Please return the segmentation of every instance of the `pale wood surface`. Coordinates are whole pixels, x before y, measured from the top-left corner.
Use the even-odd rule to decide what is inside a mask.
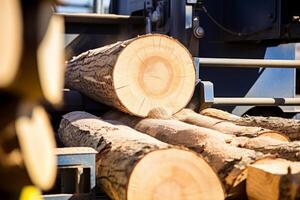
[[[20,0],[2,0],[0,8],[0,68],[0,88],[6,88],[15,80],[19,66],[20,62],[22,47],[22,20],[21,15]]]
[[[34,106],[25,104],[19,110],[18,118],[16,119],[15,126],[17,136],[20,147],[20,150],[22,154],[22,158],[30,178],[33,183],[38,187],[44,190],[50,189],[53,185],[55,181],[56,175],[56,168],[55,144],[54,133],[51,126],[50,121],[46,112],[42,107],[38,106]]]
[[[59,128],[59,135],[63,143],[68,146],[85,146],[94,148],[97,152],[97,182],[112,199],[134,199],[138,200],[143,199],[147,200],[155,199],[224,199],[224,193],[219,180],[214,172],[204,160],[195,154],[184,149],[177,148],[168,144],[161,142],[156,139],[127,127],[120,125],[113,125],[85,112],[74,112],[64,115]]]
[[[223,183],[227,193],[230,193],[231,190],[240,183],[244,181],[246,177],[246,172],[245,170],[246,166],[265,156],[263,154],[252,150],[237,147],[229,144],[234,136],[226,134],[223,134],[217,131],[188,124],[176,120],[158,119],[143,119],[127,115],[123,113],[115,111],[111,111],[103,115],[102,118],[109,120],[116,120],[120,123],[128,125],[139,131],[152,136],[164,142],[176,145],[182,145],[202,155],[210,165],[215,169]]]
[[[300,162],[293,162],[282,159],[264,159],[259,161],[252,165],[248,166],[247,189],[247,194],[250,199],[261,200],[294,199],[298,199],[300,195]]]
[[[224,120],[232,121],[233,122],[238,125],[245,126],[253,126],[260,127],[280,132],[280,133],[284,134],[292,140],[300,140],[300,121],[298,120],[292,119],[288,119],[277,117],[267,117],[251,116],[239,117],[218,109],[209,108],[204,110],[203,111],[202,109],[201,114]]]
[[[14,57],[15,61],[18,61],[18,69],[16,72],[16,79],[9,84],[6,88],[7,91],[12,92],[27,101],[38,101],[45,100],[55,105],[62,103],[62,91],[64,84],[64,69],[65,65],[64,52],[64,24],[63,19],[59,16],[53,16],[52,4],[47,1],[38,1],[33,4],[23,1],[17,1],[21,3],[22,21],[21,21],[23,28],[21,35],[22,50],[20,53],[20,60]],[[10,24],[15,25],[9,17],[4,17],[0,19],[6,20]],[[12,47],[21,46],[14,44],[7,36],[6,41],[7,39]],[[2,64],[0,72],[14,70],[10,65],[8,70],[1,70]],[[6,49],[1,47],[2,50],[9,51]]]
[[[145,117],[152,108],[158,107],[162,107],[166,109],[171,113],[175,113],[184,107],[190,100],[194,90],[195,80],[195,69],[193,60],[187,49],[176,40],[165,35],[153,34],[149,34],[125,41],[118,42],[114,44],[85,52],[69,61],[67,65],[66,78],[66,86],[79,91],[96,100],[131,114]]]
[[[62,17],[56,15],[52,15],[46,32],[44,37],[40,43],[38,47],[37,54],[37,62],[40,82],[43,94],[46,100],[51,103],[55,105],[60,105],[63,99],[63,95],[62,91],[64,86],[65,60],[64,40],[64,21]]]

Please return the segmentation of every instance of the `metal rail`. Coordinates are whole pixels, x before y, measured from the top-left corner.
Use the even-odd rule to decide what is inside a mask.
[[[66,23],[78,23],[97,24],[145,24],[145,19],[144,17],[136,16],[118,15],[112,14],[105,14],[85,13],[79,13],[81,14],[75,13],[57,13],[57,15],[65,17],[64,18]]]
[[[268,106],[280,106],[287,105],[292,106],[300,105],[300,98],[214,98],[214,100],[213,104],[216,105],[232,105],[249,106],[253,105]]]
[[[199,58],[200,66],[203,65],[210,67],[224,67],[245,68],[258,68],[262,67],[279,68],[300,68],[300,60],[281,60],[261,59],[238,59],[218,58]]]

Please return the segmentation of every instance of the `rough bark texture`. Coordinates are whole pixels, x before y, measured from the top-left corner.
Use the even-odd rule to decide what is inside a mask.
[[[63,116],[58,133],[61,140],[66,146],[80,146],[91,147],[98,151],[97,158],[97,182],[112,199],[126,199],[127,184],[131,173],[137,162],[150,152],[158,150],[171,148],[171,146],[148,136],[128,129],[127,130],[123,130],[106,122],[100,120],[96,117],[90,114],[83,112],[73,112]]]
[[[278,140],[270,138],[267,136],[257,136],[259,137],[248,139],[250,138],[245,138],[241,137],[235,138],[231,141],[231,144],[238,147],[250,149],[268,154],[269,154],[290,160],[295,161],[300,161],[300,144],[298,141],[288,142]]]
[[[233,122],[234,123],[241,126],[251,126],[260,127],[272,130],[277,131],[285,135],[291,140],[300,140],[300,121],[298,120],[292,119],[288,119],[277,117],[267,117],[251,116],[239,117],[223,111],[211,108],[209,108],[202,111],[201,110],[201,114],[212,117]]]
[[[239,125],[246,126],[258,126],[280,132],[284,134],[292,140],[300,140],[300,121],[298,120],[292,119],[288,119],[277,117],[266,117],[250,116],[246,116],[240,118],[235,121],[234,122]]]
[[[118,123],[122,123],[130,126],[141,132],[148,134],[164,142],[176,145],[182,145],[197,152],[203,156],[207,161],[217,172],[224,185],[227,192],[229,193],[234,187],[245,179],[245,175],[243,173],[246,166],[253,163],[257,160],[263,157],[263,154],[252,150],[240,148],[226,143],[231,141],[234,136],[223,134],[210,129],[199,127],[174,120],[148,119],[143,119],[131,116],[119,112],[113,111],[101,116],[105,119],[118,121]]]
[[[211,128],[220,131],[218,134],[220,135],[229,134],[234,135],[239,137],[226,138],[227,142],[233,145],[238,147],[250,149],[268,154],[268,153],[287,159],[295,161],[300,161],[300,143],[296,141],[292,142],[289,142],[285,140],[279,140],[275,137],[276,138],[269,137],[268,133],[272,133],[272,131],[264,129],[257,127],[247,127],[236,125],[230,122],[220,120],[198,114],[190,110],[185,109],[180,112],[174,115],[176,119],[178,119],[187,123],[192,124],[197,126]],[[276,136],[277,133],[273,132]],[[246,137],[240,137],[242,136],[248,136]]]
[[[237,136],[243,136],[252,138],[260,135],[273,133],[275,135],[279,134],[274,131],[266,129],[260,127],[246,126],[240,126],[228,121],[226,121],[210,117],[199,114],[189,109],[183,109],[183,110],[175,114],[174,117],[179,120],[184,122],[202,127],[209,128],[228,134],[234,135]]]
[[[126,111],[126,110],[119,100],[115,93],[115,89],[113,85],[113,69],[119,55],[125,47],[133,41],[133,39],[125,41],[121,41],[114,44],[105,46],[101,48],[90,50],[79,55],[70,60],[67,64],[67,67],[65,75],[65,83],[68,88],[77,90],[92,98],[93,99],[111,106],[121,109],[122,111]]]
[[[96,175],[98,185],[113,199],[118,200],[138,200],[146,198],[158,199],[156,198],[175,199],[224,199],[224,193],[222,185],[216,174],[206,161],[195,153],[185,148],[172,146],[121,124],[114,125],[85,112],[73,112],[63,116],[58,133],[63,143],[68,146],[82,146],[91,147],[98,151],[96,163],[97,172]]]
[[[194,90],[195,69],[192,57],[186,48],[176,40],[165,35],[157,34],[148,34],[125,41],[121,41],[117,43],[85,52],[67,62],[67,67],[65,75],[65,83],[67,88],[76,90],[97,101],[114,107],[124,112],[134,115],[145,117],[152,108],[161,106],[167,108],[173,113],[177,112],[184,107],[190,100]]]

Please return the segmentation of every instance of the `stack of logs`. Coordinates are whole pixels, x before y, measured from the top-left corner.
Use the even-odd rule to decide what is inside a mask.
[[[0,187],[1,199],[5,199],[28,198],[23,196],[30,196],[39,192],[35,189],[31,190],[27,192],[28,185],[33,185],[39,189],[44,190],[48,190],[52,188],[55,183],[56,175],[55,139],[54,134],[49,117],[44,108],[46,104],[57,107],[62,104],[63,100],[64,72],[65,68],[64,47],[64,19],[60,16],[54,14],[53,7],[56,1],[50,0],[32,0],[28,1],[16,0],[2,0],[0,8],[0,108]]]
[[[83,53],[67,63],[66,80],[66,86],[71,89],[77,90],[99,102],[112,106],[118,110],[112,110],[100,116],[95,116],[82,111],[71,112],[63,116],[58,133],[61,140],[66,146],[85,146],[92,147],[98,151],[97,160],[97,184],[113,199],[226,199],[300,199],[300,141],[300,122],[291,119],[258,117],[238,117],[220,110],[210,108],[203,110],[199,113],[189,109],[183,109],[189,101],[193,93],[195,74],[192,58],[186,49],[174,39],[161,35],[146,35]]]

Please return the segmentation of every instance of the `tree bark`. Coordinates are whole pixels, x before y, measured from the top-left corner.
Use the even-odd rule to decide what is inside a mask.
[[[184,109],[174,115],[175,118],[179,120],[184,122],[202,127],[213,129],[219,131],[223,133],[234,135],[239,137],[242,136],[248,137],[252,138],[261,135],[269,136],[271,138],[278,139],[284,141],[288,141],[288,138],[277,132],[259,127],[247,126],[240,126],[233,123],[229,121],[226,121],[202,115],[195,112],[189,109]]]
[[[249,165],[264,157],[262,153],[247,149],[240,148],[229,144],[234,136],[220,133],[210,129],[199,127],[175,120],[159,119],[143,119],[127,115],[120,112],[113,111],[102,115],[103,119],[110,120],[115,120],[115,123],[122,123],[130,126],[139,131],[147,134],[164,142],[176,145],[182,145],[202,155],[210,165],[212,167],[216,170],[225,187],[227,193],[230,194],[237,185],[245,180],[246,176],[245,168]],[[242,191],[237,191],[236,195],[240,195]]]
[[[108,195],[113,199],[134,199],[138,200],[147,198],[178,199],[224,199],[224,194],[221,183],[215,173],[203,159],[192,152],[182,148],[175,147],[157,140],[147,135],[143,134],[123,125],[113,125],[85,112],[72,112],[63,116],[58,133],[63,143],[67,146],[86,146],[91,147],[98,151],[96,164],[97,166],[97,182]]]
[[[286,160],[280,159],[263,159],[248,167],[248,174],[246,188],[247,186],[247,194],[249,199],[262,200],[267,200],[288,199],[290,200],[295,199],[299,199],[300,195],[300,163],[296,162],[291,162]]]
[[[294,141],[295,140],[300,140],[300,121],[298,120],[292,119],[288,119],[277,117],[269,117],[249,116],[241,117],[219,110],[211,108],[201,110],[201,114],[212,117],[224,120],[230,121],[238,125],[243,126],[253,126],[260,127],[272,130],[277,131],[287,136],[290,140]]]
[[[152,108],[157,107],[163,107],[173,114],[183,108],[189,101],[192,97],[195,85],[195,70],[192,57],[186,48],[177,41],[167,36],[156,34],[155,33],[120,42],[100,48],[87,51],[72,59],[67,64],[67,68],[65,76],[66,84],[68,88],[77,90],[97,101],[114,107],[124,112],[134,115],[145,117]]]
[[[205,109],[200,111],[200,114],[211,117],[223,120],[234,121],[238,120],[241,117],[232,114],[225,111],[219,110],[220,109],[211,108],[207,108]]]
[[[238,136],[238,137],[227,138],[227,143],[238,147],[250,149],[268,154],[268,153],[290,160],[296,161],[300,161],[300,144],[298,141],[288,142],[285,136],[283,136],[279,133],[257,127],[249,127],[236,125],[231,122],[221,120],[195,113],[194,111],[185,109],[174,115],[175,118],[181,121],[201,127],[211,128],[217,130],[219,135],[227,134],[231,135]],[[248,136],[246,137],[240,137],[242,136]]]

